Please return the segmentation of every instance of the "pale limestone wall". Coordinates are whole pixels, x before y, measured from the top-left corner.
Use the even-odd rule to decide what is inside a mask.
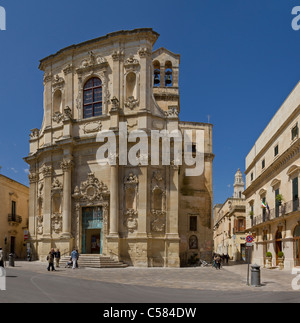
[[[144,266],[177,267],[185,263],[192,251],[187,243],[191,234],[187,222],[190,214],[198,216],[198,228],[196,233],[198,240],[197,253],[202,257],[212,253],[212,164],[214,156],[212,152],[212,124],[180,122],[178,115],[180,109],[178,82],[180,56],[163,49],[151,52],[158,35],[149,28],[127,32],[118,32],[81,44],[64,49],[41,61],[40,68],[45,72],[44,81],[44,120],[41,130],[33,129],[30,142],[30,153],[26,160],[30,166],[30,230],[32,246],[39,258],[44,260],[51,247],[60,248],[62,252],[69,251],[75,246],[82,253],[82,208],[90,206],[101,206],[103,210],[103,254],[122,260],[133,266]],[[187,179],[184,175],[185,170],[183,166],[121,166],[99,166],[97,159],[97,151],[100,145],[96,140],[97,133],[101,130],[113,130],[118,136],[119,122],[127,122],[128,133],[134,130],[141,129],[148,133],[148,154],[151,152],[150,130],[169,130],[180,129],[203,130],[205,141],[204,145],[205,161],[203,176]],[[102,80],[103,90],[103,115],[86,119],[83,118],[83,87],[87,79],[95,76]],[[153,94],[153,61],[158,59],[163,61],[171,60],[173,70],[173,86],[161,88],[162,93]],[[129,102],[127,82],[129,73],[135,74],[136,80],[133,92],[133,100]],[[59,98],[56,91],[61,91],[61,105],[57,105]],[[129,196],[134,194],[134,201],[128,206]],[[128,143],[128,151],[134,144]],[[118,148],[124,144],[118,141]],[[120,155],[116,162],[120,162]]]
[[[236,220],[245,218],[245,199],[235,198],[228,198],[222,206],[215,207],[214,230],[213,234],[214,244],[214,252],[221,254],[228,254],[231,259],[235,261],[237,260],[241,260],[242,252],[241,245],[245,245],[245,238],[248,234],[245,232],[240,232],[235,230],[236,226]]]
[[[29,228],[27,227],[28,219],[28,210],[29,188],[13,180],[2,175],[0,175],[0,203],[1,207],[0,226],[0,246],[5,252],[5,245],[4,241],[6,235],[7,239],[6,253],[9,254],[11,250],[11,237],[15,237],[15,253],[16,257],[21,258],[26,258],[26,247],[24,239],[24,230]],[[21,217],[22,221],[9,221],[8,217],[12,212],[12,201],[16,202],[16,213],[17,217]]]
[[[256,234],[256,243],[253,250],[253,261],[260,265],[265,265],[265,255],[268,250],[273,254],[273,266],[277,266],[276,257],[278,249],[278,244],[281,244],[281,248],[285,255],[285,268],[292,268],[294,265],[294,251],[293,240],[294,230],[300,220],[300,213],[297,206],[293,208],[293,191],[292,182],[295,177],[299,177],[299,171],[298,167],[300,163],[299,147],[300,145],[298,136],[292,140],[292,129],[298,124],[299,127],[300,115],[299,103],[300,95],[300,87],[299,82],[296,87],[270,122],[259,138],[246,159],[246,189],[244,193],[246,197],[247,215],[247,228]],[[281,205],[276,212],[276,205],[275,192],[278,188],[284,199]],[[269,207],[264,217],[261,202],[264,197]],[[282,238],[276,242],[276,233],[282,230]],[[274,148],[277,144],[279,148],[278,156],[274,156]],[[252,220],[249,213],[252,206],[254,213]],[[265,159],[265,168],[262,170],[262,160]],[[255,175],[252,182],[250,178],[252,172]]]

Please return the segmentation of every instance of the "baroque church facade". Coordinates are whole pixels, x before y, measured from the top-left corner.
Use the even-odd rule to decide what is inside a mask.
[[[179,68],[180,56],[164,48],[152,50],[159,35],[151,29],[146,28],[112,33],[105,36],[65,48],[41,60],[40,68],[44,73],[44,117],[41,129],[32,129],[30,136],[30,153],[25,159],[30,166],[29,183],[29,237],[32,251],[36,258],[43,260],[51,248],[59,248],[62,253],[69,253],[75,246],[81,254],[92,254],[105,255],[133,266],[150,267],[176,267],[187,264],[190,257],[196,254],[202,259],[210,259],[212,251],[212,168],[214,155],[212,149],[212,124],[180,121]],[[170,165],[151,164],[150,147],[148,156],[137,151],[139,163],[135,165],[123,163],[124,155],[107,154],[115,163],[100,165],[96,155],[100,145],[96,135],[102,131],[111,131],[117,139],[121,138],[120,122],[126,122],[127,132],[142,131],[146,134],[151,148],[151,131],[201,131],[203,135],[203,172],[198,176],[185,176],[188,166],[174,162],[174,142],[171,141]],[[195,155],[195,134],[191,138],[191,151]],[[116,140],[118,149],[122,148],[119,140]],[[134,145],[129,142],[127,151]]]

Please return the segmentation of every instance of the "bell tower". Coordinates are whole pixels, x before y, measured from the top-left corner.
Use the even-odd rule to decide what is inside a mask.
[[[234,198],[244,198],[243,194],[245,183],[244,185],[243,175],[239,168],[235,175],[234,190]]]

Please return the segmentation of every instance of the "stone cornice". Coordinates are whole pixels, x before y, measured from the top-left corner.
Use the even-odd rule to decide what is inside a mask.
[[[247,196],[258,188],[260,187],[260,183],[269,179],[274,178],[276,172],[280,169],[284,167],[290,160],[296,158],[294,157],[299,157],[300,149],[300,138],[282,154],[259,176],[254,180],[253,181],[250,186],[246,188],[246,189],[243,193],[243,195]]]
[[[70,52],[85,46],[100,42],[111,41],[115,39],[117,42],[119,38],[130,37],[133,39],[140,37],[148,38],[153,46],[160,35],[151,28],[141,28],[139,29],[129,30],[125,30],[114,32],[101,37],[90,40],[77,44],[72,45],[64,48],[60,50],[56,53],[45,58],[40,61],[39,69],[44,70],[48,62],[53,59],[56,58],[66,52]]]

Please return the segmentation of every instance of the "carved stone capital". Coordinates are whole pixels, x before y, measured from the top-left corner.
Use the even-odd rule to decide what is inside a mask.
[[[32,128],[30,135],[30,139],[37,139],[39,136],[39,129],[38,128],[34,128],[33,130]]]
[[[68,64],[63,70],[64,74],[65,75],[69,74],[73,72],[73,65],[72,64]]]
[[[124,60],[124,52],[122,51],[116,50],[112,53],[112,57],[113,61],[119,61]]]
[[[61,163],[61,167],[63,171],[63,172],[67,172],[71,170],[73,166],[73,161],[71,160],[64,159]]]
[[[43,177],[48,177],[52,176],[52,170],[53,172],[52,166],[48,166],[44,164],[45,165],[43,165],[41,170],[43,175],[45,176]]]
[[[152,55],[151,49],[150,51],[148,48],[140,48],[138,52],[139,56],[142,58],[151,57]]]
[[[34,172],[30,172],[28,176],[29,180],[29,183],[32,184],[37,182],[38,180],[38,174]]]

